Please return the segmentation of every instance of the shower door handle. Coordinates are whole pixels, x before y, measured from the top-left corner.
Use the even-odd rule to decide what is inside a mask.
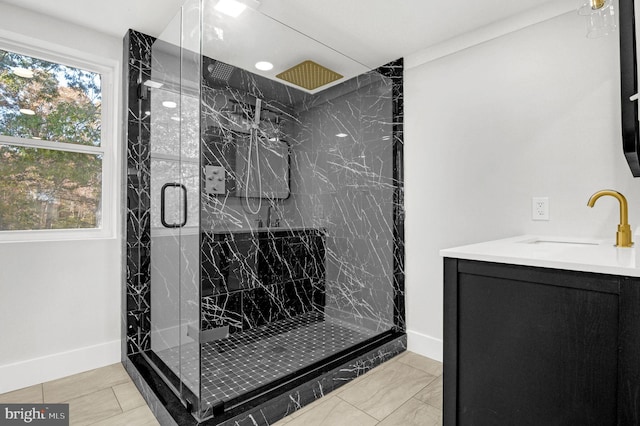
[[[183,184],[177,183],[167,183],[162,187],[161,192],[160,219],[163,226],[167,228],[180,228],[185,226],[187,222],[187,188]],[[171,187],[177,187],[181,189],[183,193],[183,221],[176,223],[167,223],[165,214],[166,202],[166,190]]]

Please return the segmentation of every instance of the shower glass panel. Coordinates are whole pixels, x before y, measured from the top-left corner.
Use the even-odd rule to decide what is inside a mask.
[[[151,243],[150,268],[151,272],[150,297],[150,350],[145,353],[156,369],[172,386],[186,405],[198,406],[200,397],[199,324],[199,242],[200,200],[199,119],[200,98],[199,91],[200,70],[199,37],[189,39],[189,32],[183,32],[183,28],[199,26],[199,3],[187,2],[152,47],[151,78],[143,83],[144,96],[148,96],[150,108],[148,112],[150,129],[150,229]]]
[[[398,266],[394,211],[398,206],[398,187],[394,177],[394,85],[392,79],[272,19],[266,10],[248,8],[236,19],[215,10],[218,0],[189,0],[151,49],[151,79],[144,84],[143,96],[149,96],[151,225],[150,349],[143,354],[198,420],[214,417],[222,419],[294,385],[304,375],[321,374],[330,365],[338,366],[404,332],[397,274]],[[309,58],[345,77],[315,89],[305,89],[275,76]],[[256,70],[253,64],[265,58],[277,63],[271,72]]]
[[[212,334],[213,338],[201,341],[201,378],[202,418],[220,414],[296,377],[314,367],[394,329],[393,244],[393,216],[392,83],[390,79],[284,25],[259,10],[247,9],[235,20],[215,10],[216,0],[203,0],[202,38],[201,159],[204,168],[215,167],[224,184],[212,191],[203,186],[201,223],[202,247],[202,335]],[[275,75],[309,58],[348,77],[335,84],[308,91],[279,79]],[[266,58],[276,63],[272,72],[257,71],[253,64]]]

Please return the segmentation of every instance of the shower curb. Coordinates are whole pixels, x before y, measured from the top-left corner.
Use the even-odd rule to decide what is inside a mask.
[[[217,418],[212,418],[199,422],[187,411],[171,390],[147,364],[141,356],[135,355],[132,360],[128,358],[122,363],[154,415],[162,426],[242,426],[246,425],[257,426],[268,426],[293,413],[368,372],[379,365],[406,351],[407,343],[406,334],[401,334],[390,341],[337,367],[324,372],[312,379],[299,385],[284,393],[243,411],[241,407],[232,410],[239,413],[231,418],[227,415]]]

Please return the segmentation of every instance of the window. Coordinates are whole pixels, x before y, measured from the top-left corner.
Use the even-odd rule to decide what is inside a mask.
[[[103,99],[104,75],[99,71],[90,70],[91,67],[73,66],[9,50],[3,50],[0,45],[0,237],[25,231],[40,231],[41,235],[55,230],[76,231],[81,230],[95,232],[105,230],[104,200],[109,198],[105,190],[106,164],[110,157],[103,127],[104,108]]]

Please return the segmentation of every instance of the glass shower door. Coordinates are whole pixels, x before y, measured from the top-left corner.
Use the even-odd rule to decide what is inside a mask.
[[[150,177],[151,200],[150,230],[151,234],[150,349],[149,357],[158,371],[165,376],[188,408],[197,412],[199,407],[200,380],[199,319],[199,127],[199,95],[198,91],[199,55],[197,48],[193,52],[193,43],[183,36],[183,29],[199,18],[199,8],[190,6],[187,2],[152,47],[152,61],[151,79],[144,83],[146,95],[150,97]]]

